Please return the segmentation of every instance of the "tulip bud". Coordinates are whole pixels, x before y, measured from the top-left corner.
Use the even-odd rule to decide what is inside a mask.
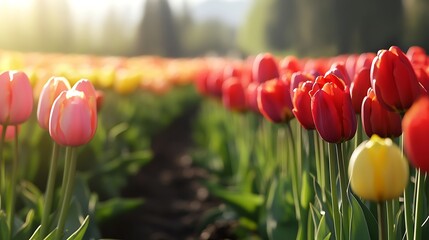
[[[277,63],[277,61],[271,54],[267,53],[263,54],[261,54],[257,55],[253,63],[252,72],[253,77],[253,81],[260,83],[262,83],[269,80],[274,79],[279,77],[279,71]]]
[[[370,69],[368,68],[363,68],[358,72],[356,73],[355,78],[352,83],[350,88],[353,107],[355,111],[355,113],[360,114],[361,110],[362,102],[365,97],[367,93],[369,88],[371,88],[370,77]]]
[[[5,137],[5,141],[12,141],[16,136],[16,127],[18,127],[18,132],[20,129],[20,125],[8,125],[6,129]],[[3,130],[3,127],[4,126],[0,125],[0,134]]]
[[[311,96],[311,110],[316,129],[324,140],[331,143],[339,143],[351,139],[355,135],[357,126],[356,118],[353,107],[348,87],[344,83],[343,81],[333,74],[329,74],[324,77],[321,76],[317,77],[312,89],[309,93]]]
[[[223,105],[227,108],[232,110],[241,112],[242,111],[246,110],[246,106],[245,89],[242,82],[236,77],[230,77],[230,78],[226,80],[223,84],[222,89],[222,97]]]
[[[276,123],[285,122],[293,118],[292,108],[293,108],[290,92],[290,85],[287,84],[287,82],[277,79],[273,79],[263,83],[258,87],[257,97],[259,112],[260,110],[261,114],[269,120]]]
[[[39,125],[44,129],[48,129],[49,125],[49,119],[52,106],[55,99],[59,96],[62,91],[66,91],[71,88],[69,83],[67,79],[63,77],[51,77],[44,85],[40,95],[38,104],[37,113],[37,117]]]
[[[49,132],[53,140],[59,144],[65,146],[79,146],[88,143],[94,136],[97,126],[97,113],[95,91],[90,82],[89,81],[81,80],[71,89],[67,91],[63,91],[60,95],[54,102],[51,112],[49,124]]]
[[[362,112],[361,110],[363,128],[368,137],[371,137],[374,133],[383,138],[391,138],[398,137],[402,134],[401,121],[401,117],[398,113],[389,111],[382,107],[378,101],[372,89],[369,89],[367,95],[364,99],[362,105]]]
[[[30,117],[33,107],[33,91],[29,80],[27,76],[24,72],[16,71],[7,71],[0,74],[0,124],[15,125],[20,124],[24,122]]]
[[[352,154],[349,164],[348,172],[350,181],[351,188],[355,194],[364,199],[378,202],[393,199],[401,196],[408,182],[409,174],[409,168],[406,159],[402,157],[401,150],[389,138],[383,139],[374,134],[369,140],[363,142],[356,148]]]
[[[347,71],[343,63],[334,63],[331,67],[325,74],[325,75],[332,74],[336,75],[339,78],[343,80],[346,85],[346,86],[350,86],[351,82],[351,80]]]
[[[381,105],[390,111],[395,111],[403,114],[421,94],[421,87],[417,79],[417,77],[410,62],[403,52],[397,47],[393,46],[387,50],[380,50],[372,62],[371,71],[371,83],[377,97]]]
[[[403,129],[404,139],[404,146],[408,157],[411,163],[417,168],[419,168],[425,172],[429,172],[429,149],[428,145],[429,139],[429,97],[426,96],[421,98],[413,104],[411,108],[407,111],[403,119],[402,125]]]
[[[306,82],[301,82],[298,87],[294,89],[293,96],[293,107],[294,105],[293,111],[294,115],[304,128],[309,130],[311,129],[315,129],[314,121],[312,116],[311,107],[311,97],[309,93],[309,91],[311,91],[313,85],[313,81],[304,81]]]

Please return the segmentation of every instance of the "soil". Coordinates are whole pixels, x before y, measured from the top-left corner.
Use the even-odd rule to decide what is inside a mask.
[[[201,181],[209,177],[205,170],[194,165],[192,158],[189,154],[193,147],[192,134],[192,122],[195,118],[199,107],[195,106],[186,111],[169,126],[152,139],[152,149],[154,156],[152,161],[141,169],[137,176],[131,178],[127,187],[123,192],[123,197],[142,198],[146,201],[142,207],[118,219],[114,223],[102,228],[102,235],[113,239],[136,240],[144,239],[151,240],[165,240],[178,239],[182,240],[193,239],[233,239],[230,230],[229,224],[222,223],[209,225],[203,232],[198,230],[204,215],[209,210],[219,206],[220,202],[210,196],[206,188],[202,186]]]

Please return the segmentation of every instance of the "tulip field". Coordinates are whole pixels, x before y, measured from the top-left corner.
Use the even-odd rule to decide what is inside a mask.
[[[188,59],[171,59],[152,56],[130,57],[106,57],[82,55],[0,52],[0,122],[1,126],[0,151],[0,240],[17,240],[136,239],[136,235],[112,236],[105,226],[145,225],[137,218],[121,224],[121,217],[135,211],[144,215],[145,198],[126,198],[123,193],[135,176],[149,173],[144,169],[162,158],[153,157],[155,152],[164,151],[153,148],[153,141],[162,132],[175,145],[180,146],[187,136],[192,138],[192,146],[183,150],[191,161],[190,165],[203,171],[199,184],[207,191],[212,204],[189,224],[194,226],[185,239],[390,239],[429,239],[429,181],[426,176],[429,169],[429,57],[423,48],[416,46],[405,49],[393,46],[374,53],[360,53],[322,58],[302,58],[261,53],[244,59],[212,57]],[[138,239],[183,239],[177,235],[165,233],[168,237],[138,236]],[[187,133],[173,134],[169,126],[186,129]],[[177,121],[185,117],[191,125],[189,130]],[[184,182],[171,189],[179,192]]]

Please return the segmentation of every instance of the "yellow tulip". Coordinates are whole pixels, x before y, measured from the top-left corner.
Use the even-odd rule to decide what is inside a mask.
[[[369,140],[362,143],[355,149],[351,157],[348,170],[349,177],[352,190],[359,196],[364,199],[378,202],[399,197],[403,192],[408,182],[409,174],[409,169],[407,160],[402,155],[399,147],[392,142],[389,138],[384,139],[374,134]]]

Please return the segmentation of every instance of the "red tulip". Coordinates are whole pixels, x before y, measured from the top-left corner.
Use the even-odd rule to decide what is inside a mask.
[[[351,82],[351,80],[347,71],[343,63],[334,63],[331,67],[325,74],[326,75],[330,74],[331,73],[335,75],[339,78],[342,79],[347,86],[350,86]]]
[[[424,69],[420,67],[416,67],[415,70],[416,75],[418,80],[421,85],[425,90],[426,94],[427,93],[429,92],[429,75]]]
[[[39,98],[38,106],[37,111],[37,117],[39,125],[44,129],[49,129],[49,119],[52,106],[55,99],[59,96],[62,91],[66,91],[70,89],[70,85],[67,79],[63,77],[51,77],[45,84],[42,89]]]
[[[246,88],[245,91],[247,107],[251,110],[256,113],[260,113],[259,111],[257,98],[258,88],[260,84],[255,82],[251,82]]]
[[[374,89],[377,98],[381,105],[390,111],[395,111],[403,114],[421,94],[421,88],[413,68],[410,62],[403,52],[397,47],[393,46],[387,50],[380,50],[372,62],[371,73],[372,88]]]
[[[296,72],[301,71],[301,68],[299,60],[294,56],[287,56],[280,61],[280,64],[279,69],[282,74],[287,73],[292,73]]]
[[[355,74],[359,72],[362,68],[371,68],[372,62],[373,60],[376,56],[376,54],[371,52],[367,52],[369,53],[364,53],[360,54],[357,60],[355,67]],[[351,75],[349,76],[353,76],[355,75]]]
[[[370,77],[370,68],[364,68],[357,72],[354,79],[350,87],[350,89],[353,107],[355,111],[355,113],[360,114],[361,110],[362,102],[365,97],[367,93],[369,88],[371,88]]]
[[[406,113],[403,119],[402,125],[404,137],[404,144],[405,150],[410,161],[416,168],[419,168],[425,172],[429,172],[429,149],[428,145],[429,139],[429,97],[425,96],[416,101],[412,106]]]
[[[207,69],[203,69],[197,74],[196,79],[196,83],[195,83],[197,91],[201,94],[204,95],[209,95],[209,93],[207,83],[209,74],[209,70]]]
[[[61,145],[68,146],[77,146],[86,144],[92,139],[95,133],[97,125],[97,115],[95,90],[90,82],[85,80],[81,80],[71,89],[67,91],[63,91],[55,101],[52,108],[49,125],[49,131],[52,139]]]
[[[224,81],[223,74],[223,69],[215,69],[217,70],[212,70],[208,76],[207,83],[207,89],[210,95],[216,97],[221,97],[222,91],[222,85]]]
[[[333,74],[329,74],[323,77],[321,76],[317,77],[312,89],[310,92],[311,98],[311,110],[316,129],[324,140],[331,143],[338,143],[353,138],[357,128],[356,117],[353,108],[349,90],[343,81]]]
[[[362,124],[366,134],[370,138],[374,133],[383,138],[391,138],[398,137],[402,134],[401,121],[401,117],[398,113],[389,111],[382,107],[378,101],[372,89],[369,89],[367,95],[364,99],[362,105],[362,113],[361,111],[362,119]]]
[[[222,97],[223,105],[227,108],[232,110],[241,112],[246,110],[246,103],[245,88],[243,84],[238,77],[231,77],[230,78],[226,80],[223,84],[222,89]]]
[[[269,80],[274,79],[279,77],[279,71],[277,63],[277,61],[271,54],[267,53],[263,54],[258,54],[254,60],[252,69],[253,81],[260,83],[262,83]]]
[[[406,55],[410,61],[414,68],[415,67],[424,67],[428,64],[426,52],[422,47],[417,46],[413,46],[409,48],[406,54]]]
[[[259,110],[264,117],[271,121],[276,123],[285,122],[293,118],[292,109],[293,107],[290,92],[290,85],[287,84],[287,82],[276,79],[272,79],[262,84],[258,87],[257,98],[258,106]]]
[[[29,79],[25,73],[18,71],[7,71],[0,74],[0,124],[5,125],[15,125],[20,124],[24,122],[30,117],[33,107],[33,93],[31,85]]]
[[[300,83],[303,82],[309,81],[314,82],[315,78],[312,74],[300,72],[296,72],[292,74],[291,79],[291,92],[293,92],[295,88],[298,88]]]
[[[294,114],[297,119],[305,129],[312,130],[310,129],[315,129],[314,121],[312,116],[311,107],[311,97],[309,92],[312,88],[314,81],[306,81],[304,82],[300,82],[297,88],[294,89],[293,94],[293,110],[292,110]]]

